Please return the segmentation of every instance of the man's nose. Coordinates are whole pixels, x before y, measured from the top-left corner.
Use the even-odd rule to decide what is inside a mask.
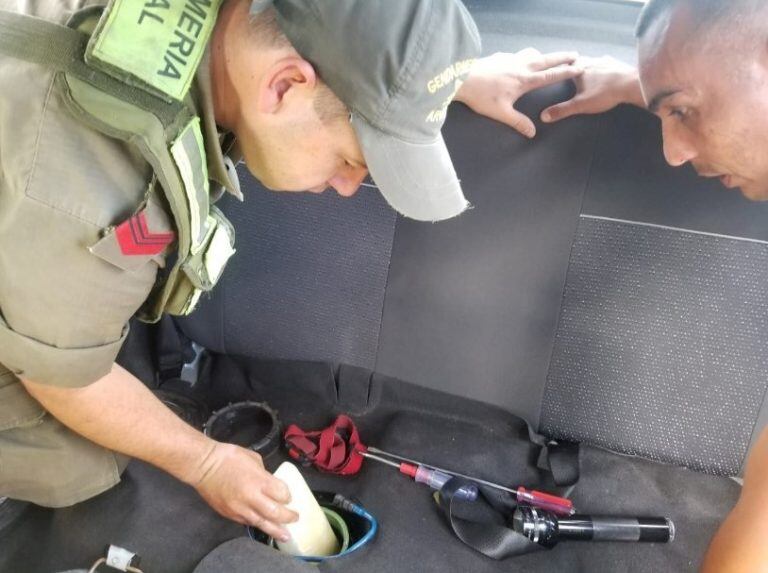
[[[346,197],[351,197],[356,193],[368,173],[367,168],[358,167],[348,169],[332,178],[329,182],[339,195]]]
[[[666,161],[673,167],[678,167],[682,166],[696,158],[698,154],[692,137],[685,133],[680,129],[673,127],[663,126],[663,148]]]

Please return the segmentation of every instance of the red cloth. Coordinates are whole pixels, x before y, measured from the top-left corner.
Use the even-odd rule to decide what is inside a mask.
[[[312,464],[321,471],[341,475],[354,475],[360,470],[363,459],[359,452],[364,452],[368,450],[360,440],[359,433],[352,419],[345,415],[339,415],[331,425],[323,430],[307,432],[295,425],[288,426],[284,434],[284,440],[289,451],[291,457],[307,465]]]

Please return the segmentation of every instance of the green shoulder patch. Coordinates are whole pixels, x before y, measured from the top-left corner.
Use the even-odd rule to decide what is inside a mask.
[[[171,98],[181,101],[189,89],[211,33],[222,0],[112,0],[109,5],[89,43],[86,55],[87,63],[123,80],[131,83],[131,77]]]

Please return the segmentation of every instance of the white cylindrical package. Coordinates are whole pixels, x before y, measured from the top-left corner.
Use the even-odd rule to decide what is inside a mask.
[[[285,543],[279,541],[275,542],[280,551],[296,556],[327,556],[337,554],[340,548],[338,540],[331,527],[323,511],[297,467],[289,462],[285,462],[279,466],[274,475],[287,485],[292,498],[287,507],[300,515],[297,522],[283,525],[291,536],[291,540]]]

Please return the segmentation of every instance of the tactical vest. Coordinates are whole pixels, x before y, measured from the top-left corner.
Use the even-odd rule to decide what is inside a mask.
[[[137,316],[147,322],[155,322],[165,313],[184,315],[191,313],[203,293],[212,289],[234,251],[234,229],[222,213],[211,204],[207,166],[200,121],[188,93],[215,22],[221,0],[146,1],[142,0],[112,0],[106,8],[88,8],[78,13],[64,26],[34,17],[0,10],[0,52],[11,57],[44,65],[55,70],[55,83],[69,111],[78,119],[97,131],[135,146],[154,171],[150,192],[162,192],[168,204],[177,229],[177,249],[175,262],[158,282]]]

